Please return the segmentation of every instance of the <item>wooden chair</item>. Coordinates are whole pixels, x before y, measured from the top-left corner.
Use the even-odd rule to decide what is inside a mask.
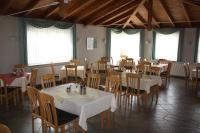
[[[46,74],[41,76],[41,80],[42,88],[44,89],[45,88],[49,88],[55,86],[56,86],[55,78],[53,74]]]
[[[110,58],[108,57],[101,57],[101,61],[109,62]]]
[[[0,123],[0,133],[11,133],[10,129],[5,125]]]
[[[77,66],[75,65],[65,65],[66,75],[66,83],[72,83],[70,82],[77,83],[78,82],[77,71]]]
[[[115,94],[115,98],[120,91],[120,77],[117,75],[111,75],[113,76],[106,77],[105,90],[105,91],[110,92]]]
[[[139,74],[144,74],[145,72],[145,68],[143,64],[138,64],[136,67],[136,73]]]
[[[150,67],[150,75],[155,75],[160,76],[160,68],[158,67]]]
[[[170,80],[170,75],[172,64],[172,62],[168,62],[168,66],[166,71],[165,72],[161,72],[160,75],[163,80],[164,78],[166,82],[164,83],[166,83],[165,86],[167,85],[167,84]]]
[[[30,86],[32,87],[35,87],[36,85],[37,76],[38,70],[39,69],[35,68],[31,70]]]
[[[37,88],[32,87],[28,86],[30,87],[27,87],[27,95],[28,93],[29,101],[30,105],[32,114],[32,132],[34,133],[34,120],[38,118],[42,120],[41,117],[41,115],[39,103],[39,90],[35,89]],[[43,126],[42,127],[43,129]]]
[[[100,84],[100,75],[98,74],[89,73],[87,79],[87,86],[93,88],[98,89]]]
[[[97,62],[98,68],[98,73],[103,74],[101,73],[107,74],[107,61],[100,60]]]
[[[15,69],[19,69],[23,71],[24,71],[24,69],[28,66],[25,64],[15,64],[14,67]]]
[[[124,60],[123,58],[121,61],[120,59],[119,66],[119,70],[125,70],[126,62],[125,58]]]
[[[147,100],[147,92],[144,90],[140,90],[140,76],[137,74],[131,73],[127,73],[126,76],[127,87],[126,94],[126,105],[128,102],[128,107],[130,103],[130,99],[131,101],[131,105],[132,103],[133,96],[136,96],[137,100],[137,106],[140,107],[139,104],[140,106],[140,97],[144,98],[145,99],[144,101],[146,106]]]
[[[3,100],[5,100],[6,108],[7,111],[9,108],[9,100],[12,99],[13,99],[14,105],[16,105],[16,100],[19,89],[19,87],[13,87],[15,86],[11,87],[13,86],[7,86],[3,78],[0,76],[0,103],[3,104]]]
[[[78,116],[77,115],[66,112],[55,107],[54,98],[51,96],[47,94],[43,93],[39,93],[40,111],[41,109],[42,118],[44,125],[44,133],[47,133],[48,131],[51,127],[54,128],[54,132],[57,133],[61,127],[61,132],[64,133],[66,132],[65,126],[68,125],[69,127],[72,123],[73,124],[74,130],[75,133],[75,128],[76,130]]]
[[[134,59],[132,58],[126,58],[125,66],[124,66],[126,70],[130,71],[131,73],[133,69],[134,69],[135,65]]]
[[[185,87],[188,88],[189,86],[190,72],[189,63],[184,63],[184,67],[185,77]]]
[[[70,60],[70,65],[74,65],[78,66],[80,64],[80,60],[78,59],[72,59],[74,60]]]
[[[158,63],[161,64],[168,64],[170,62],[168,60],[164,59],[158,59]]]

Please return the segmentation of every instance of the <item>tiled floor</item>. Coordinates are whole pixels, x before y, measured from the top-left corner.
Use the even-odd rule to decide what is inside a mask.
[[[88,132],[91,133],[133,133],[131,132],[138,133],[196,133],[200,132],[200,99],[197,95],[193,94],[191,89],[186,89],[184,85],[184,80],[182,79],[172,78],[169,87],[165,89],[161,90],[158,103],[157,105],[153,104],[148,106],[147,109],[142,109],[139,113],[136,109],[134,101],[132,109],[125,109],[122,105],[112,116],[112,128],[101,128],[100,120],[100,116],[96,116],[88,120]],[[9,112],[5,112],[4,106],[0,106],[0,122],[4,123],[9,126],[13,133],[31,133],[31,119],[29,107],[27,101],[24,108],[20,110],[20,107],[12,107]],[[37,133],[41,131],[40,124],[38,120],[35,129]]]

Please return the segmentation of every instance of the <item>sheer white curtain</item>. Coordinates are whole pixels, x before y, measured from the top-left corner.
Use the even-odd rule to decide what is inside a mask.
[[[118,64],[121,55],[126,55],[131,58],[133,58],[137,60],[139,58],[140,42],[140,32],[135,34],[129,35],[123,32],[119,34],[115,34],[117,33],[111,31],[111,56],[113,59],[113,64]]]
[[[52,62],[56,63],[61,62],[65,62],[73,58],[73,36],[72,29],[60,29],[53,26],[52,27],[44,28],[37,28],[30,25],[27,25],[27,51],[28,65],[36,65],[47,64]]]
[[[179,39],[179,35],[180,33],[178,32],[173,33],[168,35],[157,33],[156,32],[155,48],[155,58],[158,59],[162,58],[163,59],[167,59],[173,61],[177,61],[178,51]]]

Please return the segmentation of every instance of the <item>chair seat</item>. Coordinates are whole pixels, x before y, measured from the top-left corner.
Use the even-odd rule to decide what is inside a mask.
[[[7,89],[7,93],[10,93],[17,90],[17,89],[21,87],[8,86],[6,89]],[[2,90],[2,94],[5,94],[5,89],[2,87],[0,87],[0,90]]]
[[[57,108],[56,109],[58,121],[58,125],[60,125],[68,123],[78,118],[78,116],[77,115],[66,112]]]
[[[130,88],[129,87],[128,92],[131,93],[137,94],[138,93],[138,89]],[[145,90],[139,90],[139,94],[142,94],[146,92]]]

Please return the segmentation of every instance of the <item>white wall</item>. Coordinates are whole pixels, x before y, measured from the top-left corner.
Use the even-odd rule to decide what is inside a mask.
[[[4,73],[11,72],[14,64],[18,64],[20,61],[19,44],[19,40],[18,19],[13,17],[0,17],[0,73]]]
[[[89,63],[92,63],[100,59],[101,58],[99,57],[106,56],[106,41],[105,43],[106,37],[106,28],[102,27],[94,26],[86,26],[79,24],[76,25],[77,33],[77,58],[80,59],[82,65],[83,63],[84,65],[84,60],[86,57]],[[95,37],[97,40],[97,48],[96,48],[93,50],[87,50],[86,47],[86,38],[89,37]]]

